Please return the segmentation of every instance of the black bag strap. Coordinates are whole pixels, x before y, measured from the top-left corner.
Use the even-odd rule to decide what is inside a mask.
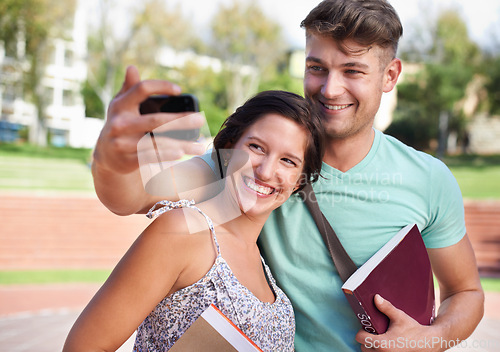
[[[357,267],[345,250],[338,238],[335,232],[320,209],[313,189],[311,185],[307,183],[300,193],[319,230],[332,258],[334,264],[338,272],[341,279],[345,282],[357,269]]]

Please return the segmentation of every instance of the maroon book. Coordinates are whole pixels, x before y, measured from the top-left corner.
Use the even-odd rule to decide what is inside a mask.
[[[374,298],[377,293],[390,302],[397,308],[402,310],[422,325],[431,325],[434,319],[435,307],[433,277],[429,258],[421,234],[416,224],[406,226],[402,229],[351,276],[342,287],[344,294],[365,331],[376,334],[382,334],[388,329],[389,319],[375,307]]]

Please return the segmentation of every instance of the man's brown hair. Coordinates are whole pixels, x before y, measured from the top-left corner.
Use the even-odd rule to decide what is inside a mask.
[[[389,61],[395,57],[398,45],[399,38],[402,36],[403,30],[399,17],[394,9],[387,0],[324,0],[314,8],[302,22],[301,27],[306,29],[306,36],[313,34],[330,37],[340,44],[342,50],[349,52],[348,48],[342,45],[345,40],[350,39],[363,46],[369,50],[373,45],[377,45],[384,49],[388,49]]]

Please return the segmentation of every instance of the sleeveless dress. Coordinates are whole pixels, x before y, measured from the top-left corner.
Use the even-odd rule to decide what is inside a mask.
[[[221,255],[214,228],[210,218],[194,205],[194,201],[182,200],[178,202],[163,201],[156,204],[147,214],[148,218],[153,218],[172,209],[183,208],[192,208],[204,216],[208,224],[217,252],[217,256],[215,262],[209,271],[198,281],[164,298],[146,318],[138,328],[134,347],[134,351],[140,352],[151,351],[168,351],[173,345],[197,318],[213,303],[237,326],[255,343],[264,351],[294,351],[295,320],[292,305],[288,298],[277,285],[262,257],[261,258],[269,284],[275,295],[275,301],[271,303],[261,301],[239,282],[224,259]],[[163,207],[155,210],[158,205]]]

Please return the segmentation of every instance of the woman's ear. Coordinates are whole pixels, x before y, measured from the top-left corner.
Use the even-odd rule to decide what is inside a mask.
[[[228,166],[229,161],[231,158],[232,154],[232,150],[234,146],[232,143],[228,142],[224,145],[224,147],[221,154],[222,157],[224,162],[224,166]]]
[[[296,192],[303,184],[302,180],[299,180],[293,188],[292,193]]]
[[[230,150],[224,149],[222,153],[221,154],[223,161],[224,166],[227,167],[231,158],[231,154],[232,154]]]

